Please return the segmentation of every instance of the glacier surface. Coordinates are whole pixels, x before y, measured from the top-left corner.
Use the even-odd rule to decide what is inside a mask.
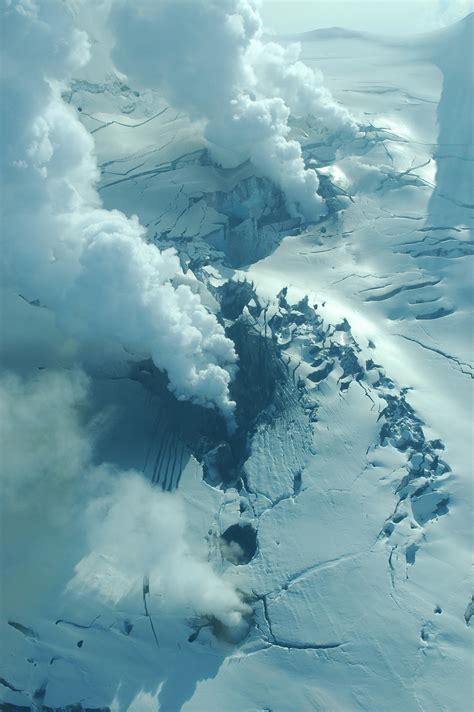
[[[469,709],[472,698],[472,299],[473,131],[471,43],[473,15],[446,29],[412,39],[386,38],[339,30],[316,31],[280,40],[283,46],[297,38],[305,65],[321,69],[333,97],[361,120],[356,135],[324,135],[309,115],[289,118],[290,138],[300,143],[306,167],[316,170],[328,214],[312,225],[290,211],[281,190],[249,160],[231,168],[217,165],[199,127],[155,89],[137,89],[98,58],[63,89],[63,98],[93,137],[100,173],[98,189],[104,208],[138,216],[151,246],[176,249],[180,264],[173,286],[188,285],[235,346],[239,367],[229,388],[237,423],[233,428],[212,408],[174,396],[167,375],[143,354],[125,352],[110,361],[97,352],[83,355],[88,382],[79,375],[67,395],[53,378],[29,400],[18,381],[3,386],[7,413],[13,412],[25,439],[11,434],[20,449],[45,436],[15,402],[23,397],[38,414],[48,410],[48,395],[65,400],[69,420],[51,416],[59,470],[71,470],[67,488],[26,482],[35,495],[35,509],[5,504],[3,558],[1,709],[9,710],[210,711],[371,710],[445,711]],[[74,351],[47,308],[4,288],[3,368],[24,375],[74,369]],[[153,488],[110,490],[110,470],[141,472]],[[152,510],[154,492],[163,490],[172,504]],[[62,503],[67,512],[49,517],[50,502]],[[91,491],[101,504],[100,515],[88,505]],[[83,410],[80,424],[73,413],[76,401]]]

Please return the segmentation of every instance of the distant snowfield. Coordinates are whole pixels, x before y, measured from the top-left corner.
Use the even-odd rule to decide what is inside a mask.
[[[94,137],[101,171],[99,190],[106,207],[137,215],[159,247],[176,245],[182,261],[207,283],[207,289],[188,276],[210,310],[219,311],[216,296],[227,280],[253,282],[256,296],[243,309],[259,334],[271,328],[290,375],[251,432],[239,482],[224,488],[212,469],[224,450],[219,445],[200,459],[204,435],[211,443],[214,432],[201,413],[185,433],[179,408],[154,391],[145,367],[131,379],[125,363],[110,368],[96,356],[89,361],[93,407],[108,419],[108,429],[99,436],[94,460],[137,470],[171,490],[178,486],[187,514],[187,536],[201,556],[244,596],[252,610],[248,635],[236,644],[188,604],[177,611],[150,583],[108,604],[90,591],[90,584],[117,589],[104,553],[88,551],[72,517],[63,538],[16,513],[24,539],[32,538],[28,560],[16,560],[14,541],[6,575],[19,581],[16,595],[6,595],[0,694],[6,709],[51,709],[73,704],[116,711],[209,712],[319,710],[323,712],[468,710],[472,697],[472,374],[472,220],[473,212],[472,15],[447,30],[410,40],[384,39],[329,29],[299,35],[304,63],[321,69],[332,94],[357,117],[364,130],[347,144],[324,144],[305,118],[292,121],[292,135],[301,142],[306,163],[317,168],[330,210],[326,219],[300,230],[284,212],[278,217],[278,199],[248,163],[233,169],[219,169],[206,158],[200,129],[153,92],[138,93],[117,79],[94,77],[95,64],[64,94]],[[7,334],[18,345],[17,319],[24,320],[24,366],[68,367],[73,359],[47,312],[9,294]],[[221,535],[235,524],[255,530],[256,543],[244,562],[245,541],[226,547]],[[48,334],[50,349],[31,357],[27,325]],[[228,333],[236,334],[235,319],[220,302]],[[259,389],[249,360],[247,388]],[[3,353],[7,368],[18,353]]]

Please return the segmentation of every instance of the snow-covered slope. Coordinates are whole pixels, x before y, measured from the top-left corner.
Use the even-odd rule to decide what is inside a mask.
[[[148,580],[108,603],[96,591],[119,588],[102,551],[89,551],[74,520],[60,541],[54,523],[36,536],[37,524],[20,512],[15,527],[30,544],[27,562],[15,555],[23,543],[14,541],[6,563],[7,576],[19,582],[15,596],[6,595],[2,628],[4,655],[0,677],[2,709],[84,709],[188,711],[392,710],[396,705],[414,711],[468,709],[472,695],[472,580],[470,576],[472,531],[472,135],[472,15],[447,30],[408,42],[335,31],[315,31],[300,36],[305,63],[321,68],[333,95],[360,118],[361,130],[354,139],[322,139],[309,119],[292,119],[292,133],[302,144],[305,161],[317,169],[329,214],[317,225],[306,225],[288,213],[282,194],[249,163],[224,170],[213,163],[197,127],[154,92],[139,92],[115,76],[79,76],[65,96],[94,138],[101,171],[99,190],[106,208],[137,214],[153,243],[177,249],[189,283],[221,320],[235,345],[241,367],[230,392],[237,404],[237,429],[230,433],[215,411],[174,399],[153,363],[135,358],[113,366],[90,358],[92,412],[108,418],[95,443],[94,461],[143,472],[157,487],[181,493],[187,513],[187,538],[246,601],[245,624],[236,635],[219,620],[198,613],[189,602],[175,609]],[[48,311],[11,295],[7,328],[14,332],[17,315],[57,338]],[[67,352],[31,353],[26,342],[23,368],[69,366]],[[4,365],[12,359],[5,339]]]

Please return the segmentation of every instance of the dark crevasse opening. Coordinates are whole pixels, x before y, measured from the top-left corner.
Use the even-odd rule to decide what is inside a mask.
[[[248,564],[253,558],[257,551],[257,531],[249,524],[234,524],[226,529],[222,536],[224,542],[223,553],[233,564]]]

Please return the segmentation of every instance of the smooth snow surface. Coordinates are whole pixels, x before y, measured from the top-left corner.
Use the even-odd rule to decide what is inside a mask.
[[[292,109],[281,139],[296,144],[300,169],[315,176],[317,222],[308,222],[288,197],[287,185],[259,155],[250,133],[235,147],[240,159],[226,162],[212,149],[209,125],[234,66],[221,68],[224,83],[202,107],[205,77],[197,76],[197,100],[182,97],[185,64],[162,80],[141,56],[134,62],[118,44],[112,56],[81,2],[70,2],[75,20],[91,37],[92,61],[53,91],[45,82],[30,115],[57,108],[84,142],[93,167],[86,170],[87,199],[59,214],[80,254],[61,274],[61,290],[51,280],[54,261],[28,279],[42,246],[63,239],[52,197],[32,172],[32,202],[24,214],[11,198],[5,225],[18,227],[18,275],[3,282],[2,399],[3,580],[0,681],[0,700],[5,710],[85,709],[176,712],[361,711],[450,712],[470,709],[472,698],[472,422],[473,86],[472,61],[473,14],[440,32],[400,39],[332,29],[309,32],[264,49],[253,1],[200,2],[195,21],[222,22],[233,37],[236,25],[218,14],[242,12],[249,22],[235,49],[240,70],[235,85],[251,67],[255,97],[239,94],[239,111],[278,100]],[[349,131],[322,131],[311,78],[324,73],[324,91],[351,126]],[[293,96],[294,77],[280,73],[291,57],[307,66],[295,70],[309,94]],[[160,34],[176,26],[172,5],[165,3],[168,16],[155,19]],[[135,3],[117,3],[122,35]],[[74,186],[74,159],[69,157],[58,176]],[[49,232],[44,232],[36,199],[45,200]],[[33,225],[42,241],[27,251]],[[171,57],[157,44],[157,60]],[[290,45],[301,41],[300,60]],[[184,53],[185,33],[175,44]],[[143,45],[154,38],[150,24]],[[10,64],[3,79],[11,87]]]

